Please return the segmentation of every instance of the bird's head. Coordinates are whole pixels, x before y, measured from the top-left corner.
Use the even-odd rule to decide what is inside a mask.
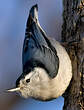
[[[39,67],[35,67],[32,71],[32,68],[31,71],[29,73],[25,74],[23,74],[17,79],[16,84],[16,88],[8,90],[10,92],[18,92],[21,96],[25,98],[32,97],[36,99],[43,100],[49,100],[51,97],[50,84],[51,86],[50,81],[51,80],[48,75],[49,74],[47,74],[45,69]]]

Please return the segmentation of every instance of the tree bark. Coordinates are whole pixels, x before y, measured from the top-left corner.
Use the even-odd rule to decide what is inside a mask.
[[[62,35],[62,42],[63,42],[66,49],[70,56],[72,62],[72,66],[73,76],[70,84],[68,88],[64,94],[63,97],[64,95],[64,105],[63,110],[84,110],[84,101],[83,103],[84,97],[84,0],[63,0],[63,8],[64,6],[63,14],[63,18]]]

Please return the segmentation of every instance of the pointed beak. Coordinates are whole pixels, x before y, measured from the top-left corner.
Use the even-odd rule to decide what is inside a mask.
[[[20,90],[19,86],[18,88],[16,88],[5,90],[8,92],[15,92],[20,91]]]

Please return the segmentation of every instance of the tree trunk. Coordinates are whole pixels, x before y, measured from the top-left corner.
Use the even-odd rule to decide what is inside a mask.
[[[64,94],[63,97],[64,95],[64,105],[63,110],[84,110],[84,101],[83,103],[84,97],[84,0],[63,0],[64,11],[63,12],[63,19],[62,36],[62,42],[63,42],[66,49],[70,56],[72,63],[73,71],[73,75],[72,80],[68,88]]]

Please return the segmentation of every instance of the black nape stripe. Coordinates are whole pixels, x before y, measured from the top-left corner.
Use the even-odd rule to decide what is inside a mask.
[[[34,70],[35,67],[40,67],[44,69],[45,69],[46,72],[49,73],[48,69],[47,69],[43,63],[37,60],[33,59],[29,60],[31,61],[26,62],[26,63],[23,68],[23,71],[24,75],[25,75]]]

